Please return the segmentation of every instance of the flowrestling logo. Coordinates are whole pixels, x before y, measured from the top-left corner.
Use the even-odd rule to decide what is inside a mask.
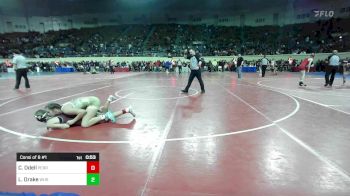
[[[323,18],[321,17],[328,18],[332,18],[334,15],[334,11],[332,10],[313,10],[314,14],[314,17],[319,18]]]

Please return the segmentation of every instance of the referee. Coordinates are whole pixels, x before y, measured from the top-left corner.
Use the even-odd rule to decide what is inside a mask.
[[[185,57],[186,58],[190,60],[190,66],[191,72],[189,78],[188,83],[185,89],[181,91],[184,93],[188,93],[188,91],[191,85],[194,78],[195,77],[197,78],[200,84],[201,88],[201,93],[205,93],[204,84],[201,76],[201,72],[200,67],[202,63],[202,61],[200,61],[199,55],[196,55],[195,51],[192,49],[191,48],[188,52],[186,49],[185,54],[186,52]]]
[[[338,55],[338,51],[334,49],[332,55],[329,56],[329,64],[330,65],[326,66],[325,81],[325,85],[323,86],[328,87],[326,86],[332,87],[335,75],[338,70],[338,68],[340,64],[340,57]]]
[[[261,60],[262,75],[262,77],[265,77],[266,70],[269,63],[269,61],[266,57],[266,55],[264,55],[264,56]]]
[[[17,50],[13,51],[14,55],[12,62],[14,66],[13,67],[16,73],[16,83],[14,89],[19,89],[20,84],[21,82],[21,78],[24,77],[25,81],[25,86],[26,88],[30,88],[29,80],[28,79],[27,75],[28,69],[28,65],[26,62],[26,58]]]

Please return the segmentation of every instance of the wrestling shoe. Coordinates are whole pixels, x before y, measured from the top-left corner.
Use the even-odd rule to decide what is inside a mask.
[[[117,98],[115,96],[111,95],[110,95],[107,100],[110,102],[117,100]]]
[[[131,106],[130,106],[124,110],[128,113],[129,113],[134,117],[136,117],[136,115],[133,110]]]

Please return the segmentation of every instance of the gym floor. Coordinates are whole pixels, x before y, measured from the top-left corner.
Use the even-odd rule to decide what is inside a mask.
[[[266,78],[261,78],[255,73],[245,73],[242,80],[237,80],[237,73],[202,73],[207,93],[201,95],[198,82],[195,78],[188,95],[179,92],[187,84],[188,74],[142,73],[102,73],[94,75],[78,73],[30,77],[31,89],[25,89],[23,80],[19,91],[13,90],[15,81],[13,77],[3,76],[0,80],[0,170],[1,177],[0,192],[33,192],[37,194],[57,192],[70,192],[82,195],[126,196],[137,195],[181,196],[244,195],[350,195],[350,101],[350,84],[342,85],[342,79],[337,78],[332,88],[323,88],[324,78],[319,75],[309,75],[306,80],[307,87],[298,87],[298,73],[281,73],[275,77],[268,73]],[[16,186],[16,152],[100,152],[100,186]],[[104,101],[112,93],[119,98],[110,106],[111,110],[120,110],[131,105],[137,115],[135,119],[127,114],[119,118],[116,124],[104,123],[88,128],[75,127],[65,130],[46,130],[45,125],[35,120],[33,116],[33,112],[50,102],[63,103],[77,97],[88,96],[96,96]]]

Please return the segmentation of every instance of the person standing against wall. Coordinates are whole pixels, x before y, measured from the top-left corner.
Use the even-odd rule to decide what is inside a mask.
[[[182,70],[182,61],[180,60],[178,60],[177,65],[178,69],[178,73],[181,74]]]
[[[261,60],[262,75],[262,77],[265,77],[265,73],[268,65],[269,64],[269,60],[265,57],[267,56],[265,54],[264,56]]]
[[[277,71],[276,62],[274,59],[272,59],[270,64],[272,73],[274,74],[272,75],[277,75]]]
[[[111,74],[114,74],[115,70],[114,71],[113,60],[109,60],[108,63],[109,70]]]
[[[25,80],[25,86],[26,88],[30,88],[29,80],[28,79],[27,75],[28,69],[28,65],[26,62],[26,58],[17,50],[16,49],[13,53],[14,56],[12,61],[14,70],[15,70],[16,76],[16,83],[14,89],[19,89],[19,88],[21,81],[22,76]]]
[[[241,79],[242,77],[242,68],[244,59],[243,58],[241,55],[242,54],[239,54],[237,60],[237,70],[238,78]]]
[[[348,74],[349,76],[349,63],[347,62],[350,62],[346,59],[344,60],[343,61],[343,67],[342,65],[343,69],[342,72],[343,72],[342,76],[343,74],[343,84],[344,86],[346,82],[346,78]]]

